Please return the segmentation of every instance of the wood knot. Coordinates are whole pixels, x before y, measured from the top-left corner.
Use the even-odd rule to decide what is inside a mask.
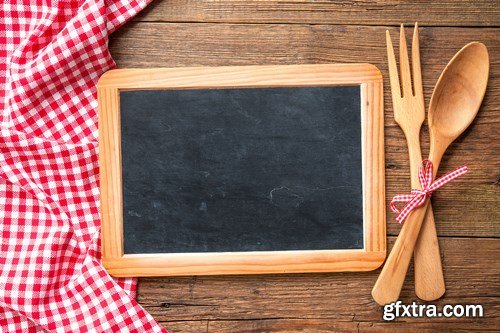
[[[393,163],[388,163],[386,166],[386,168],[391,170],[396,169],[396,165]]]

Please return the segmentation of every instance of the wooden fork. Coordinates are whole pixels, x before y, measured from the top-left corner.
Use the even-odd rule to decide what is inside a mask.
[[[412,42],[412,57],[413,89],[405,35],[403,24],[400,30],[400,82],[399,80],[396,62],[390,34],[386,31],[387,52],[394,114],[394,118],[404,133],[407,141],[409,155],[411,175],[411,188],[421,189],[418,174],[418,168],[421,164],[422,160],[419,137],[421,126],[425,119],[425,110],[422,85],[419,45],[418,23],[416,22]],[[439,299],[445,293],[445,286],[439,248],[432,208],[429,204],[414,252],[415,291],[418,298],[429,301]]]

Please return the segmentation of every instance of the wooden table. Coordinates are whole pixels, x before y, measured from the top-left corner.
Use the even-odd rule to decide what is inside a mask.
[[[172,332],[267,332],[412,331],[450,331],[495,330],[500,328],[500,227],[500,6],[498,1],[419,1],[418,5],[411,1],[325,1],[303,0],[273,1],[243,0],[217,0],[194,1],[170,0],[153,2],[144,12],[113,35],[111,41],[111,52],[119,67],[156,67],[367,62],[377,65],[385,77],[385,118],[387,198],[409,189],[410,182],[406,143],[401,131],[393,120],[385,47],[385,29],[397,40],[399,24],[418,20],[420,25],[420,41],[425,97],[427,105],[438,76],[453,54],[469,41],[483,41],[489,49],[491,65],[489,86],[481,109],[476,120],[460,139],[453,144],[444,158],[441,167],[442,172],[467,163],[470,169],[469,174],[438,192],[432,197],[445,272],[447,290],[446,297],[432,304],[480,303],[484,306],[485,318],[446,318],[423,319],[403,318],[390,323],[382,321],[382,308],[371,299],[370,292],[379,272],[289,275],[164,278],[140,279],[137,299],[154,317]],[[411,268],[400,298],[405,302],[418,301],[413,292],[413,274]],[[390,249],[400,229],[391,212],[387,214],[387,230]],[[422,134],[424,154],[428,152],[428,133],[426,127]]]

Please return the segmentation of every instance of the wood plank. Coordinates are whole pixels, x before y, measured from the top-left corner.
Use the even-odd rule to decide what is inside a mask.
[[[475,321],[467,322],[467,326],[463,321],[455,323],[445,322],[447,323],[426,323],[402,322],[382,323],[340,321],[331,319],[275,319],[253,320],[223,321],[206,321],[205,327],[190,326],[188,322],[161,323],[172,333],[192,332],[227,333],[239,332],[239,333],[262,332],[285,333],[307,333],[368,332],[372,333],[381,332],[406,332],[410,333],[431,332],[470,332],[479,331],[483,332],[487,331],[496,332],[498,327],[496,318],[490,318],[486,319],[480,318]]]
[[[456,333],[485,332],[498,332],[498,318],[477,318],[468,320],[460,319],[451,319],[445,322],[436,322],[432,321],[424,322],[415,322],[412,320],[387,323],[360,323],[358,327],[358,332],[363,333],[365,332],[370,333],[401,332],[415,333],[428,332],[452,332]]]
[[[119,67],[158,67],[317,63],[354,62],[367,62],[375,64],[388,78],[385,48],[385,27],[309,25],[160,24],[136,22],[131,22],[112,36],[111,52]],[[442,173],[467,163],[470,169],[468,174],[437,192],[433,197],[433,206],[439,236],[471,236],[500,237],[500,230],[497,226],[500,216],[498,206],[500,202],[500,141],[497,137],[500,127],[500,106],[496,101],[500,100],[500,38],[499,29],[489,28],[445,28],[425,27],[420,29],[422,67],[425,99],[428,104],[435,83],[441,71],[452,56],[465,44],[474,40],[480,40],[488,46],[490,53],[491,69],[490,80],[483,105],[470,129],[450,147],[441,164]],[[402,133],[393,119],[389,85],[385,87],[385,121],[386,179],[387,199],[398,193],[406,192],[410,186],[410,178],[406,144]],[[387,212],[387,230],[389,235],[397,235],[400,227],[394,220],[394,214]],[[424,125],[422,142],[424,156],[428,150],[428,133]],[[398,27],[389,27],[391,35],[398,36]]]
[[[461,320],[457,322],[433,322],[429,323],[425,322],[414,322],[412,318],[407,321],[399,321],[387,323],[360,322],[355,320],[349,321],[350,318],[346,318],[346,322],[333,319],[271,319],[237,320],[232,321],[224,320],[208,320],[198,326],[198,322],[160,322],[165,327],[172,333],[208,332],[211,333],[230,333],[237,332],[241,333],[260,332],[287,333],[310,333],[365,332],[373,333],[382,332],[407,332],[411,333],[430,332],[470,332],[479,331],[483,332],[487,331],[496,332],[498,327],[498,320],[495,318],[478,318],[465,322]]]
[[[291,23],[365,25],[396,25],[418,21],[422,25],[447,26],[500,26],[500,7],[496,0],[456,1],[451,0],[437,1],[402,1],[398,0],[374,1],[355,0],[351,1],[279,0],[264,1],[260,0],[209,0],[195,1],[171,0],[158,1],[153,1],[136,19],[140,21],[171,22],[209,22],[254,23]]]
[[[314,333],[341,332],[352,332],[357,331],[359,324],[358,322],[342,321],[338,321],[330,319],[265,319],[263,320],[222,321],[208,321],[208,332],[237,332],[241,333],[258,332],[277,332],[284,333],[305,332]]]
[[[419,330],[426,331],[444,329],[459,330],[494,329],[500,315],[499,291],[500,287],[498,257],[500,253],[500,239],[444,238],[441,245],[443,255],[447,293],[443,299],[431,303],[441,307],[445,304],[483,304],[485,318],[402,318],[393,322],[383,322],[382,317],[382,308],[372,300],[370,291],[379,272],[285,275],[173,278],[149,278],[140,280],[137,299],[153,316],[173,332],[190,332],[206,323],[208,332],[234,332],[237,327],[239,332],[292,332],[296,331],[313,332],[349,331],[358,328],[362,331],[377,332],[387,329]],[[414,297],[412,271],[402,291],[401,300],[407,304],[418,300]],[[390,236],[389,241],[393,243],[395,238]]]
[[[169,333],[191,333],[195,332],[199,333],[204,332],[208,332],[208,328],[209,322],[208,320],[200,320],[198,321],[188,320],[186,321],[179,321],[159,322],[159,324],[163,326],[167,329]]]

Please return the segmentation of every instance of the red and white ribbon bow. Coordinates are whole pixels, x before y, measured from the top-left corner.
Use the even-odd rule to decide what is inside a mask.
[[[467,166],[463,166],[452,171],[437,179],[433,183],[433,165],[431,161],[427,159],[423,160],[418,173],[419,180],[422,190],[412,189],[411,194],[395,195],[390,203],[390,207],[392,211],[398,214],[396,218],[397,222],[401,224],[413,210],[423,205],[427,198],[431,197],[432,193],[436,190],[460,176],[466,173],[468,170]],[[402,202],[407,203],[402,210],[398,209],[397,204]]]

